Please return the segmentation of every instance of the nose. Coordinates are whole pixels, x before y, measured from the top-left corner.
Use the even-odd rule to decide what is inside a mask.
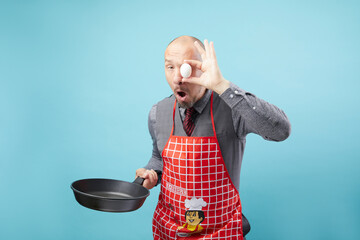
[[[180,71],[180,68],[176,68],[175,71],[174,80],[173,78],[173,83],[176,85],[180,85],[182,84],[182,80],[183,76],[182,78]]]

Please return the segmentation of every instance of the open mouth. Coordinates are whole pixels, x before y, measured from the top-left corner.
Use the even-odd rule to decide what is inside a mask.
[[[178,91],[177,94],[181,97],[185,97],[186,95],[186,93],[182,91]]]
[[[194,222],[194,219],[189,219],[190,224],[191,223]]]
[[[182,89],[178,88],[180,89],[176,89],[174,92],[177,100],[180,104],[183,104],[189,101],[189,96],[187,92],[188,91],[182,91]]]

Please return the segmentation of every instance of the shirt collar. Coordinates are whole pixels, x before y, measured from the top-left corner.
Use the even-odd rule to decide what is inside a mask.
[[[198,113],[201,114],[208,102],[211,96],[212,91],[207,89],[202,98],[197,101],[193,106]],[[181,112],[184,113],[186,109],[179,106]]]

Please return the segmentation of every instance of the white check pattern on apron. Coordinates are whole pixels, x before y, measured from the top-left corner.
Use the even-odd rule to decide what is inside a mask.
[[[179,213],[184,211],[184,200],[194,197],[205,197],[209,206],[205,208],[213,209],[217,209],[213,215],[209,214],[205,214],[205,221],[200,224],[204,227],[204,231],[198,239],[231,239],[238,236],[232,235],[233,232],[237,232],[241,223],[241,214],[237,210],[238,206],[236,204],[239,200],[238,193],[232,185],[230,181],[218,148],[218,144],[208,139],[201,139],[201,143],[189,143],[188,138],[183,138],[175,136],[168,141],[169,147],[175,150],[164,149],[166,156],[172,156],[164,160],[164,171],[168,172],[168,177],[163,179],[162,184],[162,192],[166,191],[166,186],[173,185],[169,182],[175,182],[177,186],[186,187],[187,196],[182,196],[173,191],[168,191],[169,195],[161,194],[162,201],[166,203],[171,203],[174,208],[173,213],[181,224],[185,224],[184,215]],[[171,216],[159,216],[163,222],[157,222],[158,227],[164,225],[164,220],[173,227],[165,231],[175,232],[166,236],[160,236],[163,234],[154,232],[154,237],[157,236],[161,239],[178,239],[178,237],[168,237],[175,234],[178,226]],[[218,236],[206,235],[212,233],[205,229],[223,227],[228,221],[230,225],[223,232],[223,236]],[[234,220],[229,222],[229,213],[232,213]],[[167,206],[162,205],[160,212],[163,212]],[[190,153],[186,151],[189,147],[194,150]],[[201,159],[196,159],[195,156],[200,154]],[[208,151],[203,152],[203,149],[208,149]],[[157,221],[155,215],[153,221]],[[185,158],[180,157],[185,154]]]

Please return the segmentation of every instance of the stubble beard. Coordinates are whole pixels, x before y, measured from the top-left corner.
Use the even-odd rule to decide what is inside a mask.
[[[196,102],[192,101],[188,103],[181,103],[179,100],[178,102],[179,106],[182,108],[186,108],[187,109],[193,107],[195,103]]]

